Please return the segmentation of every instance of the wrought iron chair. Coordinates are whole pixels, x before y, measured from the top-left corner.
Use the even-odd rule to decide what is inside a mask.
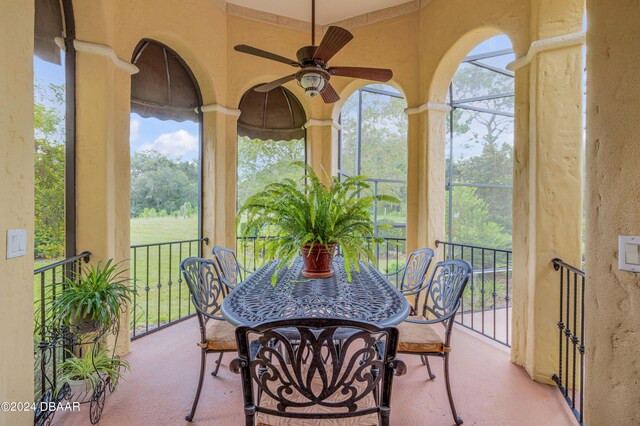
[[[425,281],[429,267],[435,255],[434,251],[428,247],[410,252],[403,267],[396,271],[385,275],[390,281],[395,275],[396,286],[402,293],[410,299],[413,298],[412,305],[412,316],[416,312],[419,296],[415,289],[421,289]],[[398,277],[401,277],[400,281],[398,283]]]
[[[433,356],[444,358],[444,371],[447,394],[455,423],[460,425],[464,422],[457,414],[452,395],[449,374],[449,358],[451,350],[451,335],[456,313],[460,306],[460,300],[472,273],[472,267],[468,262],[461,260],[451,260],[437,263],[428,282],[413,290],[416,295],[416,303],[420,292],[425,291],[422,308],[419,316],[410,317],[398,326],[400,337],[398,348],[399,353],[420,355],[422,363],[427,366],[428,375],[432,381],[436,376],[432,373],[428,357]],[[437,324],[441,324],[445,329],[439,331],[435,328]]]
[[[405,363],[395,357],[399,331],[395,327],[381,328],[369,323],[339,319],[323,318],[307,318],[266,322],[254,327],[238,327],[236,331],[239,357],[233,360],[230,367],[233,372],[241,374],[244,399],[244,407],[247,426],[259,425],[266,426],[292,425],[301,426],[321,424],[321,420],[332,419],[341,425],[389,425],[391,392],[393,375],[403,375],[406,371]]]
[[[399,277],[402,272],[401,278],[399,282],[396,281],[397,287],[404,293],[410,293],[415,289],[421,287],[425,280],[428,269],[433,259],[435,254],[433,250],[429,248],[423,248],[409,253],[405,265],[393,273],[384,274],[388,279],[394,276]]]
[[[201,339],[198,345],[201,349],[201,362],[199,382],[191,411],[185,418],[188,422],[192,420],[196,410],[202,387],[206,365],[206,354],[211,353],[219,353],[215,368],[211,374],[214,378],[218,372],[224,352],[235,352],[237,349],[235,335],[235,327],[228,323],[222,316],[218,315],[225,292],[226,280],[219,270],[216,261],[195,257],[191,257],[181,261],[181,271],[188,285],[191,295],[191,299],[196,310],[201,335]]]
[[[220,270],[226,279],[228,290],[231,290],[253,272],[245,268],[238,262],[236,254],[234,250],[221,246],[216,246],[211,250],[216,259]]]

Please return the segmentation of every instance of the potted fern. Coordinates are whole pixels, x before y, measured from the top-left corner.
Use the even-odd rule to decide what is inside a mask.
[[[63,291],[56,298],[53,303],[54,314],[57,322],[72,326],[80,334],[87,333],[108,327],[118,320],[122,312],[126,309],[127,303],[131,301],[131,294],[132,290],[129,285],[130,281],[125,275],[126,271],[120,268],[120,264],[114,264],[111,258],[106,263],[98,262],[97,266],[91,265],[81,268],[78,278],[66,277]]]
[[[375,234],[375,227],[371,215],[372,205],[377,201],[397,203],[396,197],[384,195],[374,195],[364,176],[349,177],[341,181],[336,177],[331,178],[330,185],[326,187],[309,166],[303,163],[297,162],[291,165],[307,170],[303,184],[290,179],[271,184],[249,198],[239,210],[237,224],[243,236],[269,237],[261,239],[267,260],[280,260],[271,279],[274,286],[279,270],[292,263],[302,253],[305,264],[303,275],[316,278],[327,277],[333,274],[331,266],[336,247],[340,246],[344,259],[345,271],[350,282],[352,267],[359,271],[358,257],[375,258],[369,243],[382,241]],[[246,218],[246,223],[241,222]]]

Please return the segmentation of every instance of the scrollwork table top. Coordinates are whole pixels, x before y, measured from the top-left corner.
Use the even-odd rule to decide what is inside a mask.
[[[277,263],[272,261],[256,271],[230,293],[223,302],[221,311],[223,316],[232,324],[253,326],[262,322],[289,318],[312,317],[326,317],[345,318],[370,322],[382,327],[400,324],[409,314],[410,308],[404,296],[371,265],[361,262],[360,272],[352,271],[352,281],[348,283],[342,257],[335,257],[333,263],[335,273],[331,278],[317,279],[306,278],[301,274],[303,267],[302,258],[298,258],[290,268],[284,268],[278,275],[277,285],[272,287],[271,278]]]

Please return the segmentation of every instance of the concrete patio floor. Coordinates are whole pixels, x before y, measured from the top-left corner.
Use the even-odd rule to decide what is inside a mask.
[[[465,425],[576,426],[576,422],[557,390],[553,387],[533,382],[523,370],[510,362],[508,350],[458,326],[454,333],[452,357],[452,383],[455,401]],[[187,425],[184,416],[188,413],[195,391],[199,369],[199,349],[195,346],[199,336],[196,319],[190,319],[134,341],[131,346],[132,352],[125,357],[131,364],[133,370],[121,384],[114,394],[108,396],[100,426],[147,425]],[[401,355],[408,368],[407,375],[396,378],[394,383],[391,421],[392,425],[413,426],[441,426],[453,424],[446,396],[441,359],[432,359],[432,366],[437,377],[434,382],[426,379],[426,368],[420,364],[418,356]],[[239,377],[229,371],[228,364],[234,355],[226,353],[217,378],[206,375],[200,402],[193,424],[210,425],[243,425],[244,421]],[[54,420],[53,425],[89,425],[89,406],[83,406],[80,412],[58,413]],[[213,369],[215,355],[208,355],[208,367]]]

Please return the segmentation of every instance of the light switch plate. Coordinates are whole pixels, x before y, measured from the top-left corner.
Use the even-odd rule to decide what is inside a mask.
[[[26,254],[27,238],[27,234],[26,229],[16,229],[12,230],[7,230],[7,245],[6,258],[8,259],[27,255]]]
[[[618,265],[620,271],[640,272],[640,237],[636,236],[619,236]]]

